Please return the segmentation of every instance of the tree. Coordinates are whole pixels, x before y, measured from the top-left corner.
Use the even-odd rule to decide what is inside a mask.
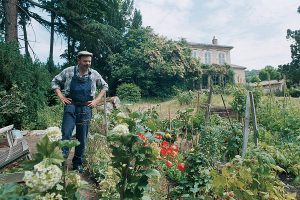
[[[267,66],[259,72],[259,78],[261,81],[274,80],[278,80],[282,78],[280,72],[278,70],[271,66]]]
[[[134,29],[141,27],[142,25],[142,16],[140,10],[135,9],[132,21],[131,28],[136,28]]]
[[[17,4],[18,0],[3,0],[5,19],[4,17],[5,23],[5,41],[8,42],[16,42],[18,41],[18,37],[17,18]]]
[[[19,24],[21,25],[23,32],[24,45],[25,49],[25,53],[26,57],[30,59],[31,57],[29,51],[29,43],[27,33],[27,27],[26,29],[27,23],[30,19],[26,14],[26,10],[28,10],[29,6],[29,4],[24,1],[26,0],[19,0],[18,12],[20,13],[19,18],[20,16]]]
[[[292,42],[291,46],[290,44],[291,51],[291,55],[292,61],[288,64],[283,65],[279,66],[279,68],[282,73],[282,74],[286,75],[286,79],[287,78],[290,85],[295,85],[300,84],[300,78],[299,80],[300,74],[300,30],[295,30],[293,31],[289,29],[287,31],[287,39],[290,39]],[[298,13],[300,13],[300,5],[298,8]]]
[[[255,83],[256,81],[256,83],[261,82],[260,78],[257,76],[253,76],[250,81],[251,83]]]
[[[154,34],[152,29],[148,27],[146,28],[142,27],[138,29],[129,29],[128,33],[126,34],[121,48],[121,52],[112,54],[109,57],[109,63],[112,68],[112,82],[110,85],[112,89],[123,83],[134,83],[140,87],[143,96],[153,96],[166,97],[174,94],[174,87],[186,89],[189,81],[193,82],[196,77],[200,78],[201,70],[200,63],[191,57],[191,51],[184,40],[176,42]]]

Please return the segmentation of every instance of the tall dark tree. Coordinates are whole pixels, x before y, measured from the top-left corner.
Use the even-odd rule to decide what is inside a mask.
[[[140,10],[135,9],[134,12],[132,22],[131,28],[136,28],[134,29],[141,27],[142,25],[142,16]]]
[[[5,41],[8,42],[17,42],[18,40],[18,36],[17,17],[17,6],[18,0],[3,0],[4,9],[5,31]]]
[[[291,51],[291,55],[292,61],[288,64],[283,65],[279,66],[280,71],[285,75],[291,85],[293,85],[300,84],[300,39],[300,30],[295,30],[293,31],[289,29],[287,31],[287,38],[291,40],[292,42],[291,46],[290,44]],[[300,5],[298,8],[298,13],[300,13]]]
[[[24,42],[25,54],[27,58],[31,58],[29,51],[29,44],[27,30],[27,24],[30,19],[28,15],[27,14],[29,6],[29,4],[24,1],[26,0],[19,0],[18,11],[19,14],[20,12],[19,19],[19,24],[21,25],[23,32],[23,38]]]
[[[5,27],[4,23],[5,25],[5,21],[4,17],[5,15],[4,8],[4,1],[1,1],[0,6],[0,41],[4,41],[5,33]]]
[[[50,43],[49,54],[48,63],[48,68],[49,72],[52,72],[54,68],[54,62],[53,58],[54,50],[54,42],[55,26],[56,12],[55,14],[54,10],[56,7],[57,0],[51,0],[49,3],[53,10],[50,11],[51,15],[50,26]]]

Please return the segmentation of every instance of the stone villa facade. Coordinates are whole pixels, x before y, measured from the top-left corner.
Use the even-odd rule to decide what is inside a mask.
[[[209,65],[213,64],[222,65],[227,64],[231,66],[234,72],[234,83],[238,84],[242,84],[246,83],[245,75],[245,71],[246,67],[241,66],[233,64],[231,62],[230,50],[233,49],[233,46],[220,45],[218,44],[218,40],[214,37],[212,41],[212,44],[194,43],[189,43],[190,47],[192,50],[192,56],[196,58],[199,58],[203,64],[207,64]]]

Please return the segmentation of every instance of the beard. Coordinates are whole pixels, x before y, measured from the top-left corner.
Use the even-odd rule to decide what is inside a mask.
[[[80,68],[86,71],[90,66],[89,64],[83,65],[85,64],[83,64],[79,65]]]

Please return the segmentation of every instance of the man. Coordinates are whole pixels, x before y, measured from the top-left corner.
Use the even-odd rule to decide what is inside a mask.
[[[98,104],[105,93],[108,89],[108,85],[97,71],[90,68],[93,54],[87,51],[79,51],[77,58],[77,66],[72,66],[65,69],[52,79],[52,88],[61,101],[64,105],[64,111],[62,123],[62,140],[71,140],[73,130],[76,124],[76,138],[81,144],[75,147],[75,154],[72,161],[73,165],[73,169],[82,172],[83,155],[86,143],[89,126],[92,115],[92,108]],[[64,157],[67,158],[70,150],[64,146],[63,151]],[[101,89],[100,93],[95,97],[97,86],[102,88]],[[64,94],[61,92],[63,86]]]

